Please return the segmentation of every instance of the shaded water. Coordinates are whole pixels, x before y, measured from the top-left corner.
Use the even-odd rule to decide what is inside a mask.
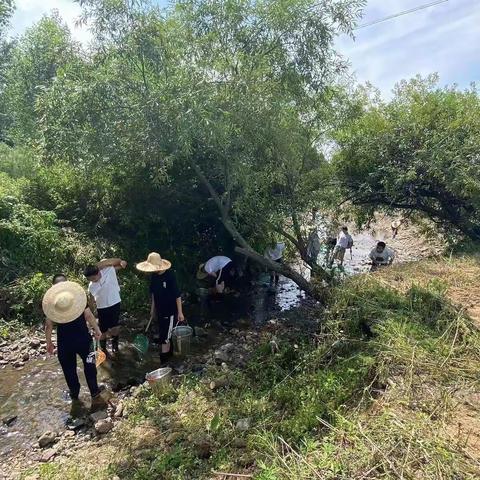
[[[70,404],[62,371],[55,356],[49,356],[41,359],[31,360],[20,370],[7,366],[0,370],[0,461],[6,460],[8,456],[22,449],[27,449],[37,445],[38,437],[46,431],[63,431],[70,416]],[[192,305],[186,307],[186,315],[191,325],[209,325],[209,337],[195,340],[192,345],[193,353],[201,353],[207,351],[225,328],[236,327],[259,326],[281,312],[297,307],[305,296],[291,280],[282,279],[275,293],[269,292],[268,285],[269,277],[266,273],[258,279],[246,295],[234,296],[213,301],[206,307]],[[98,370],[99,381],[117,389],[142,381],[146,373],[159,367],[158,347],[152,346],[144,357],[140,358],[131,343],[134,333],[125,333],[120,352],[114,359],[106,361]],[[376,241],[370,234],[362,233],[355,236],[355,243],[351,259],[348,251],[345,258],[345,274],[351,274],[368,270],[368,253]],[[82,387],[80,397],[88,407],[90,401],[82,371],[79,367],[79,376]],[[17,419],[8,427],[2,424],[1,420],[17,416]],[[307,270],[303,274],[309,276]]]
[[[62,431],[71,417],[70,407],[71,403],[67,393],[65,381],[56,356],[46,356],[28,362],[20,370],[8,365],[0,369],[0,461],[6,460],[8,456],[22,449],[27,449],[37,446],[38,437],[46,431]],[[275,295],[270,294],[264,284],[264,280],[268,281],[268,276],[255,285],[249,295],[214,300],[205,310],[198,305],[187,306],[185,312],[190,325],[207,325],[208,338],[194,338],[192,342],[192,354],[206,352],[217,339],[221,332],[231,327],[259,326],[276,312],[297,306],[301,298],[300,292],[297,286],[287,279],[282,280]],[[115,357],[107,359],[98,369],[98,381],[116,390],[142,382],[146,373],[159,367],[159,348],[152,341],[148,353],[141,358],[131,343],[135,332],[124,332],[124,340],[120,346],[120,351]],[[86,409],[90,404],[90,399],[83,374],[81,359],[78,359],[78,374],[82,386],[80,398],[86,405],[84,410],[76,413],[85,414]],[[8,428],[2,421],[17,416]]]

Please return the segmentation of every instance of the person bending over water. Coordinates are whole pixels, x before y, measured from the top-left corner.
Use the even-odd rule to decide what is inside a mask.
[[[196,278],[201,281],[209,278],[214,279],[215,283],[214,291],[220,294],[230,290],[233,286],[233,281],[236,274],[237,273],[234,262],[228,257],[224,256],[214,256],[206,262],[201,264],[198,268]]]
[[[376,247],[371,250],[369,257],[372,262],[372,271],[380,267],[390,265],[392,264],[395,258],[395,254],[393,250],[392,250],[386,246],[385,242],[379,241]]]
[[[78,401],[80,390],[80,385],[77,373],[77,354],[82,359],[86,381],[92,398],[92,406],[103,403],[97,381],[97,373],[94,355],[90,355],[92,338],[89,332],[89,327],[93,330],[95,338],[99,341],[101,334],[96,319],[87,305],[87,297],[82,287],[77,283],[68,281],[64,274],[56,274],[53,280],[53,286],[44,294],[42,306],[46,318],[45,329],[47,348],[48,353],[53,354],[55,350],[55,346],[52,340],[53,325],[57,326],[57,355],[62,368],[72,401]]]

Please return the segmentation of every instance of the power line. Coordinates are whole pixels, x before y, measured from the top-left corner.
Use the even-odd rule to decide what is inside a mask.
[[[360,25],[353,29],[356,30],[368,27],[377,24],[399,17],[405,15],[412,13],[434,6],[444,3],[448,2],[450,0],[438,0],[407,10],[398,13],[382,18]]]

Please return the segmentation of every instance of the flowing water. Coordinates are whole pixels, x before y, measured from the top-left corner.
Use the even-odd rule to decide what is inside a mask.
[[[74,412],[70,412],[70,401],[66,392],[64,378],[56,356],[47,356],[43,358],[30,360],[21,370],[7,365],[0,370],[0,463],[14,453],[37,445],[38,437],[46,431],[62,431]],[[204,353],[211,347],[226,328],[232,327],[255,328],[281,312],[295,308],[304,299],[304,295],[294,283],[287,279],[282,279],[276,293],[269,291],[268,284],[268,275],[263,275],[252,287],[249,293],[215,301],[203,308],[193,305],[186,307],[186,314],[190,324],[207,326],[208,337],[193,340],[193,353]],[[121,352],[112,360],[108,360],[98,369],[99,381],[116,390],[137,384],[143,380],[146,373],[159,367],[158,348],[150,348],[146,355],[141,359],[131,343],[135,332],[124,333],[124,340],[121,345]],[[367,270],[366,256],[376,241],[370,234],[360,234],[355,236],[355,245],[351,256],[347,251],[345,273],[350,274]],[[79,367],[79,377],[82,385],[81,398],[89,406],[89,398],[81,369]],[[17,417],[9,426],[4,425],[3,421]]]

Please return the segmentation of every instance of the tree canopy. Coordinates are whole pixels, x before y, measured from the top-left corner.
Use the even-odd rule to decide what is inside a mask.
[[[342,198],[361,208],[361,213],[372,216],[375,211],[402,212],[407,216],[414,212],[434,221],[446,232],[461,233],[472,238],[480,238],[480,157],[480,98],[475,87],[462,91],[455,87],[439,88],[436,75],[425,79],[418,78],[398,85],[390,102],[365,102],[363,113],[338,132],[336,139],[339,147],[333,163],[340,186]]]

